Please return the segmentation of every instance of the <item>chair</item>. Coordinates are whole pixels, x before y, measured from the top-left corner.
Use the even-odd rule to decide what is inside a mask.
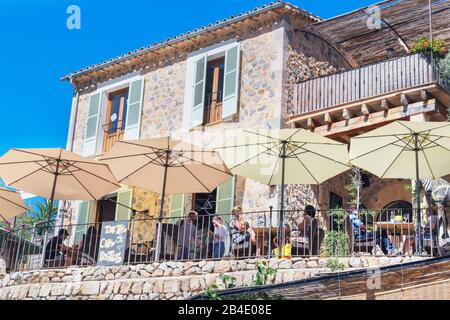
[[[439,242],[439,231],[442,223],[442,219],[438,219],[438,224],[436,227],[432,232],[432,234],[431,239],[428,234],[428,236],[424,235],[423,238],[423,247],[426,251],[431,253],[434,257],[436,252],[438,257],[442,256],[442,251]]]
[[[356,239],[355,236],[350,218],[347,216],[345,220],[345,226],[346,232],[349,238],[349,244],[350,254],[361,252],[365,252],[370,253],[373,251],[374,247],[374,239],[373,237],[361,239]]]

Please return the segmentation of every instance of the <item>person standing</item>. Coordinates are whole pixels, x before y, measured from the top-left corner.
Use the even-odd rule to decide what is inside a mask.
[[[226,227],[222,224],[221,218],[219,216],[215,216],[212,220],[213,226],[214,226],[213,243],[213,259],[218,259],[222,258],[225,252],[225,239],[227,235],[227,231]]]
[[[186,218],[181,220],[177,222],[178,230],[178,259],[181,260],[194,259],[194,254],[195,248],[201,245],[200,241],[197,237],[197,230],[196,223],[198,215],[196,211],[191,211]]]

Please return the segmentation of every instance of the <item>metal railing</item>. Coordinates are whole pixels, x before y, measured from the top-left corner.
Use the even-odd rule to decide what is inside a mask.
[[[324,211],[285,210],[284,229],[278,226],[280,212],[273,210],[243,213],[236,216],[225,214],[216,215],[222,220],[223,228],[213,221],[213,215],[199,216],[193,219],[184,217],[174,218],[165,218],[161,221],[155,218],[81,224],[67,224],[62,227],[53,227],[53,232],[46,235],[46,227],[41,225],[30,228],[23,226],[19,229],[10,232],[4,231],[0,234],[0,255],[7,261],[7,267],[10,271],[68,267],[73,266],[139,264],[157,261],[172,261],[255,258],[327,256],[349,256],[363,253],[369,255],[416,255],[421,240],[426,253],[433,256],[439,247],[437,232],[440,219],[427,217],[435,224],[424,224],[422,236],[418,237],[414,210],[351,210],[337,209]],[[112,240],[105,234],[106,226],[116,226],[114,230],[119,230],[121,225],[123,234]],[[156,256],[155,245],[157,229],[161,231],[160,255]],[[284,244],[279,243],[281,229],[284,233]],[[121,238],[121,245],[115,244],[113,240]],[[58,234],[62,235],[58,240]]]

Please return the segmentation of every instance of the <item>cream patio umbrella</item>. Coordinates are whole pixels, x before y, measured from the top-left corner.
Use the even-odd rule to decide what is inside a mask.
[[[268,185],[281,185],[281,194],[279,224],[281,241],[283,240],[284,210],[284,185],[289,184],[319,184],[337,175],[350,169],[347,145],[327,138],[303,129],[280,129],[276,130],[242,130],[237,132],[234,139],[230,139],[222,146],[216,148],[233,174],[249,178]]]
[[[115,178],[107,165],[81,156],[63,149],[11,149],[4,155],[0,159],[0,176],[8,186],[49,199],[52,206],[55,200],[96,200],[121,187],[116,182]],[[51,218],[49,215],[49,222]]]
[[[19,193],[4,188],[0,188],[0,215],[5,222],[10,219],[18,215],[26,212],[29,210],[25,204]]]
[[[161,194],[161,202],[159,218],[159,224],[162,223],[165,198],[166,194],[199,193],[211,193],[217,186],[233,176],[216,151],[210,150],[169,137],[156,138],[143,140],[117,141],[111,149],[99,160],[109,165],[112,171],[120,183],[146,189]],[[159,259],[161,228],[158,228],[156,243],[156,258]]]
[[[351,139],[350,157],[353,164],[382,178],[393,178],[416,179],[417,221],[421,221],[420,204],[420,192],[421,184],[420,179],[425,178],[434,180],[450,173],[450,123],[434,122],[419,122],[397,121]],[[421,224],[418,222],[418,235],[421,235]],[[419,254],[422,250],[422,244],[419,240]]]

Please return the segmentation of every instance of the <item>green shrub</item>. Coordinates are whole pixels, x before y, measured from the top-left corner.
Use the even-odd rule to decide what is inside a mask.
[[[256,263],[257,270],[256,277],[256,278],[254,282],[255,285],[263,285],[267,284],[267,283],[269,276],[277,274],[277,270],[271,267],[269,267],[267,260],[261,260]]]
[[[328,232],[324,240],[324,252],[326,257],[332,257],[347,256],[349,253],[349,240],[348,236],[345,231],[338,231],[332,230]]]
[[[338,260],[339,259],[333,258],[329,258],[327,262],[325,266],[325,267],[329,268],[333,271],[343,270],[345,269],[345,265]]]

